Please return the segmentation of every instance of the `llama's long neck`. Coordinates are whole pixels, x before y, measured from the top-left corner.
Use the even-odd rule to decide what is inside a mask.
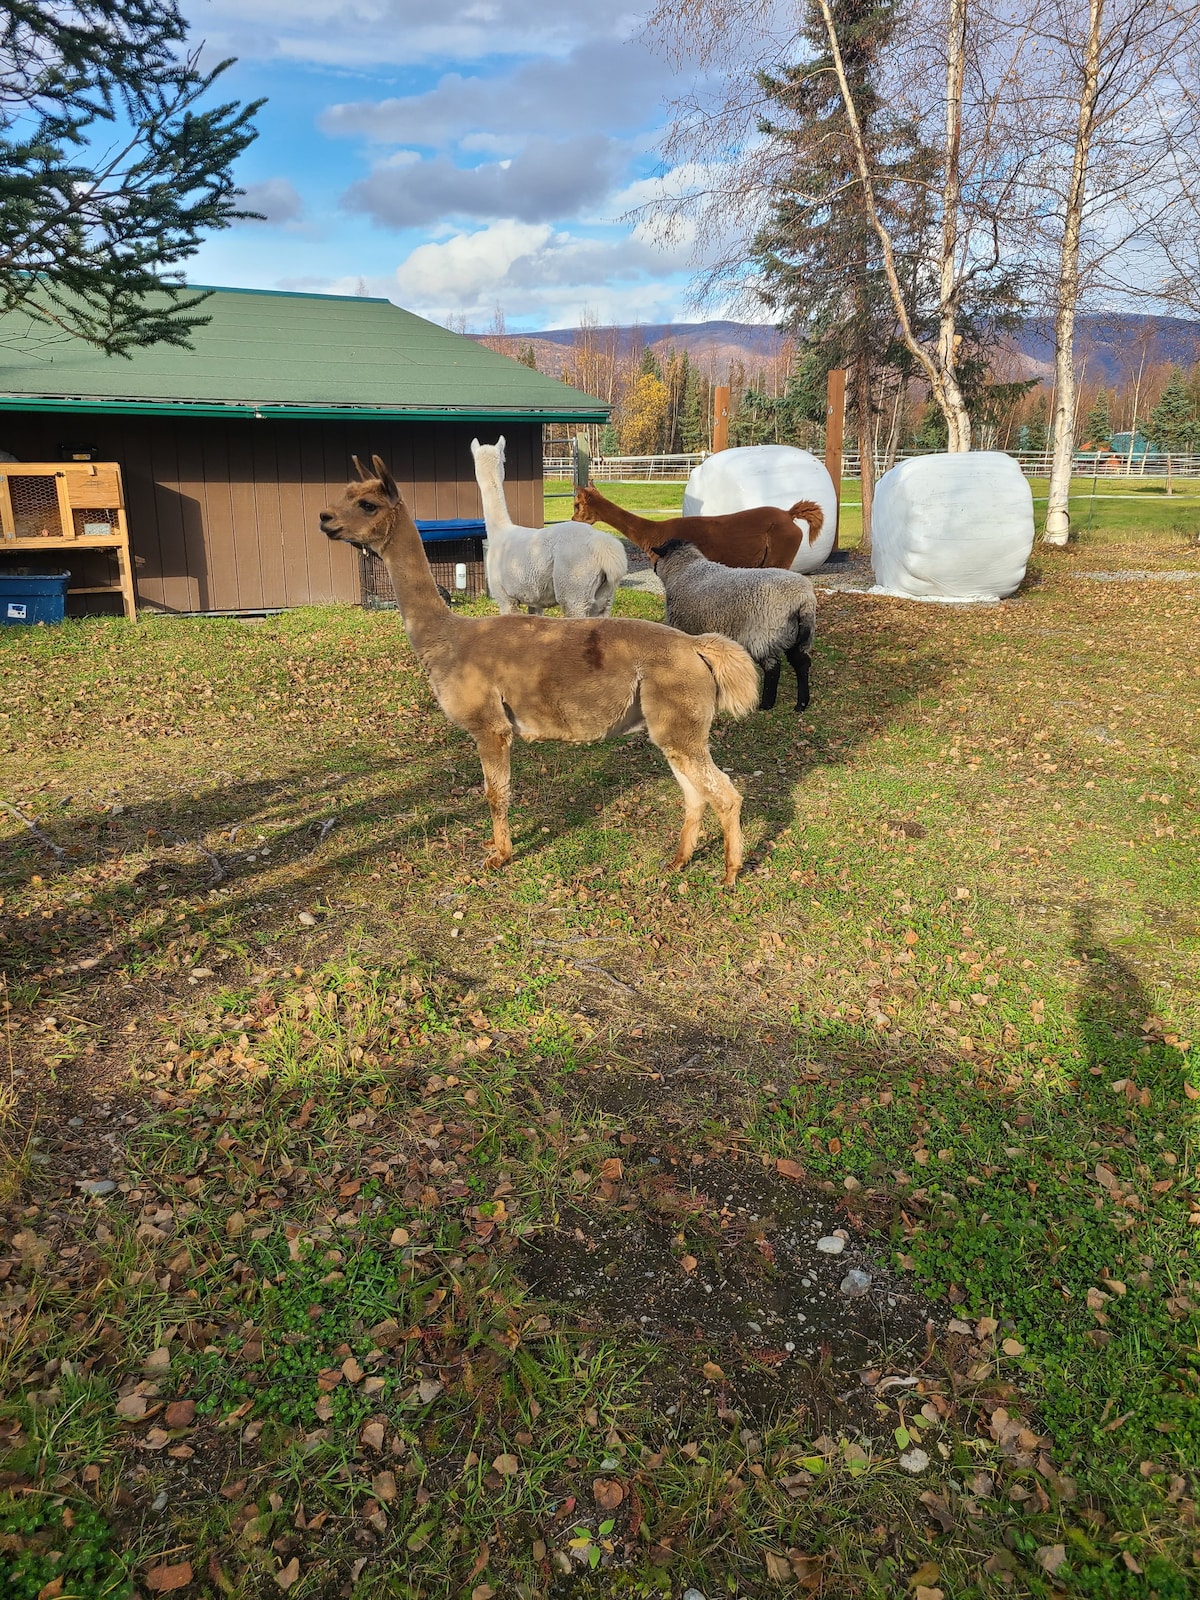
[[[411,645],[418,656],[423,656],[445,639],[457,621],[441,597],[431,571],[417,528],[403,505],[398,505],[392,510],[390,535],[377,552],[387,568]]]
[[[477,472],[477,481],[480,489],[483,506],[485,523],[489,538],[501,535],[514,526],[508,511],[501,477],[494,463],[485,463],[482,471]]]
[[[590,496],[590,504],[598,518],[608,523],[642,549],[649,549],[661,532],[659,525],[652,521],[640,517],[608,500],[593,490]]]

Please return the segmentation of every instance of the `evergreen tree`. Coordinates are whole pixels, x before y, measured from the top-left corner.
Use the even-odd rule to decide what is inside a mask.
[[[690,366],[688,374],[680,420],[680,448],[686,452],[697,452],[708,448],[711,441],[711,385],[707,377],[694,366]]]
[[[533,370],[537,370],[537,364],[536,351],[532,343],[528,342],[521,349],[517,358],[520,363]]]
[[[946,452],[948,439],[948,430],[945,416],[935,402],[930,400],[923,411],[913,435],[913,447],[920,452],[931,453]]]
[[[778,442],[776,423],[776,402],[765,393],[760,381],[755,380],[743,388],[737,406],[730,419],[729,437],[731,446],[747,446]]]
[[[1189,452],[1196,449],[1200,426],[1195,399],[1180,367],[1175,365],[1172,370],[1162,397],[1150,414],[1146,429],[1149,440],[1157,450],[1167,452]]]
[[[759,79],[765,93],[786,115],[786,122],[762,121],[762,132],[790,149],[795,178],[784,185],[752,249],[764,297],[803,344],[820,355],[807,375],[810,385],[821,367],[821,412],[824,416],[824,377],[832,367],[846,367],[855,435],[864,451],[873,437],[872,397],[874,374],[895,356],[894,316],[875,232],[867,212],[822,15],[814,0],[808,0],[803,32],[814,54],[804,63]],[[845,66],[876,173],[878,205],[901,252],[901,271],[915,282],[919,263],[911,244],[921,219],[907,215],[900,181],[914,182],[917,197],[934,174],[933,158],[912,129],[895,116],[879,88],[881,59],[898,30],[899,0],[834,0],[832,5]],[[870,481],[864,487],[869,511]]]
[[[1049,441],[1048,402],[1044,392],[1039,395],[1031,413],[1029,421],[1022,430],[1023,437],[1022,448],[1031,452],[1040,453],[1047,450]]]
[[[232,164],[256,136],[250,120],[262,101],[244,107],[232,101],[201,109],[200,104],[230,61],[205,70],[185,47],[187,26],[177,0],[77,0],[54,6],[39,0],[7,0],[0,15],[0,310],[16,309],[113,354],[156,343],[185,345],[192,329],[208,320],[195,314],[204,297],[183,292],[177,265],[195,252],[204,233],[248,214],[238,210]]]
[[[793,179],[783,184],[752,253],[766,300],[803,344],[819,353],[822,380],[831,368],[845,366],[854,434],[865,463],[870,461],[878,373],[892,367],[906,381],[916,362],[896,335],[894,309],[884,273],[878,238],[868,215],[822,13],[815,0],[808,0],[802,34],[812,53],[804,63],[759,79],[767,96],[787,114],[787,121],[763,120],[762,133],[791,150]],[[884,87],[884,65],[904,16],[900,0],[831,0],[830,7],[873,172],[877,208],[891,235],[912,327],[924,339],[937,321],[937,287],[928,271],[934,223],[927,197],[937,186],[940,156],[922,141],[917,127],[898,116]],[[958,380],[969,411],[981,406],[985,421],[1002,413],[1024,389],[989,381],[990,352],[1017,321],[1020,285],[1012,272],[1000,267],[976,272],[959,312]],[[815,366],[806,378],[824,416],[824,383],[817,384]],[[864,481],[864,527],[869,519],[870,473]]]
[[[1108,391],[1101,387],[1084,423],[1084,447],[1088,449],[1106,448],[1110,446],[1113,429]]]
[[[653,348],[648,345],[643,347],[639,368],[640,375],[653,377],[661,381],[663,377],[662,366]]]

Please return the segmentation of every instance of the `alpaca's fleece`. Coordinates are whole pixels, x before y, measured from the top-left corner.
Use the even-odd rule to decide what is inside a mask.
[[[618,583],[628,570],[624,547],[615,537],[583,523],[566,522],[535,530],[512,523],[504,495],[504,436],[494,445],[471,442],[476,475],[482,498],[488,541],[485,563],[489,592],[503,614],[510,614],[523,607],[536,614],[557,604],[565,618],[603,617],[610,612]]]
[[[674,540],[658,548],[657,572],[666,590],[666,623],[690,634],[718,632],[740,643],[760,666],[772,661],[795,647],[808,651],[815,631],[816,607],[813,585],[805,575],[785,570],[732,568],[707,560],[691,543]]]

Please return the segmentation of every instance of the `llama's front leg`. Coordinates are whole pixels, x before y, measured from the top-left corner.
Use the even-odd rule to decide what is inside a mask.
[[[493,827],[493,844],[485,859],[485,866],[492,868],[500,867],[511,859],[513,851],[508,819],[511,794],[511,729],[476,734],[476,742],[483,772],[485,793],[491,814]]]
[[[684,794],[685,821],[673,867],[677,869],[685,865],[693,853],[705,804],[710,803],[716,811],[722,827],[724,842],[724,887],[732,887],[743,860],[743,843],[740,825],[741,795],[728,777],[707,754],[700,757],[669,757],[670,764]]]
[[[763,672],[763,680],[759,706],[759,711],[769,711],[775,706],[781,671],[781,660],[776,656],[762,664]]]
[[[685,811],[684,821],[676,853],[671,863],[671,871],[681,870],[690,860],[694,853],[707,800],[705,796],[684,770],[684,764],[668,757],[669,763],[682,791]]]
[[[797,644],[786,652],[787,658],[795,673],[797,681],[797,692],[796,711],[801,714],[810,704],[810,672],[811,658],[810,653]]]

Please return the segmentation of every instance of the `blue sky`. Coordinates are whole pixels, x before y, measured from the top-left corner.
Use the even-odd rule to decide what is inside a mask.
[[[576,325],[585,306],[603,322],[666,321],[687,317],[688,245],[660,248],[644,228],[619,219],[650,194],[659,165],[656,151],[673,83],[664,62],[636,39],[642,14],[552,0],[183,0],[195,41],[205,40],[208,57],[237,56],[224,82],[239,99],[268,98],[257,119],[260,135],[237,169],[251,203],[270,219],[211,236],[188,268],[192,282],[353,293],[362,285],[437,321],[465,315],[469,327],[483,332],[500,306],[510,330]]]

